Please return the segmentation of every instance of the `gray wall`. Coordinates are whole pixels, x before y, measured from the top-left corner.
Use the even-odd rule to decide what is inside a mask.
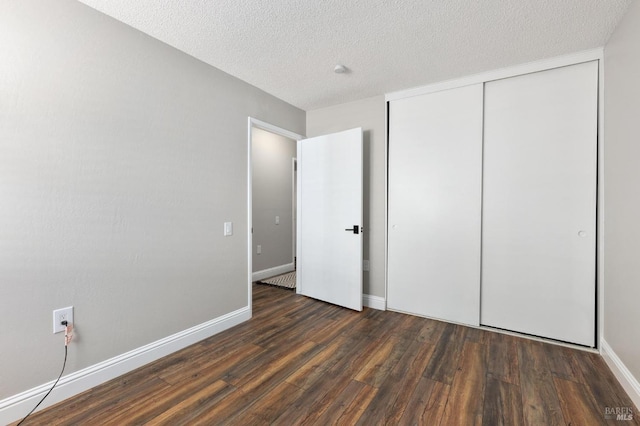
[[[3,0],[0,6],[0,301],[5,322],[0,331],[0,400],[53,379],[59,370],[63,352],[62,334],[52,335],[52,309],[74,305],[77,337],[70,350],[66,373],[86,367],[230,312],[247,305],[247,116],[252,116],[302,134],[306,133],[304,112],[73,0]],[[234,236],[223,238],[223,221],[234,221]]]
[[[293,192],[292,158],[296,156],[297,141],[254,127],[252,134],[252,203],[253,249],[252,266],[254,272],[293,263],[293,216],[292,212]],[[261,245],[262,253],[257,255],[257,245]],[[275,223],[275,216],[279,216],[279,225]]]
[[[640,168],[638,164],[640,157],[640,58],[640,2],[634,2],[605,47],[605,90],[604,194],[605,200],[604,225],[604,338],[636,378],[640,380],[640,227],[640,189]]]
[[[386,169],[385,154],[386,150],[385,139],[385,129],[386,113],[384,96],[379,96],[358,101],[307,112],[307,136],[312,137],[362,126],[364,134],[364,259],[370,259],[370,271],[364,273],[364,293],[380,297],[385,297],[385,189]]]

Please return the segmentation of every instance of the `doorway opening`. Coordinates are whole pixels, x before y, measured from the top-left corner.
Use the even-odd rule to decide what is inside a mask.
[[[252,282],[283,274],[295,270],[296,254],[296,161],[297,143],[303,136],[259,120],[249,117],[248,124],[248,245],[248,304],[251,310],[252,302]]]

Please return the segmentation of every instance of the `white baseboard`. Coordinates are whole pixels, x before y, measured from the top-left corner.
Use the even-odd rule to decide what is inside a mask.
[[[631,399],[637,408],[640,409],[640,382],[632,374],[605,340],[601,339],[601,353],[603,358]],[[640,414],[640,413],[634,412],[634,417]]]
[[[209,337],[250,319],[252,314],[248,306],[141,347],[62,377],[56,387],[38,409],[39,410],[85,391],[98,385]],[[38,402],[51,387],[54,380],[0,401],[0,424],[8,424],[24,417]]]
[[[382,297],[365,294],[363,294],[363,306],[379,310],[386,310],[386,300]]]
[[[293,271],[295,270],[295,266],[293,262],[288,264],[278,266],[255,272],[252,273],[252,281],[256,281],[282,274]]]

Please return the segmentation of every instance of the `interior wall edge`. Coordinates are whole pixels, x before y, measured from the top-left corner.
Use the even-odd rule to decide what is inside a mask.
[[[597,157],[597,172],[596,227],[596,334],[596,340],[597,349],[601,351],[601,344],[604,334],[604,310],[605,276],[604,269],[605,263],[604,259],[605,251],[605,160],[605,136],[604,121],[605,111],[604,104],[605,82],[604,74],[605,70],[605,59],[603,50],[603,55],[599,60],[598,75],[598,102]]]

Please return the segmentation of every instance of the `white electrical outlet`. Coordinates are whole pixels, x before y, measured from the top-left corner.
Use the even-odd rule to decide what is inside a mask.
[[[261,250],[261,245],[257,245],[257,253],[258,255],[261,254],[262,248]]]
[[[73,306],[59,309],[53,311],[53,334],[65,331],[65,326],[61,323],[66,320],[68,324],[73,324]]]
[[[278,225],[280,224],[280,216],[275,216],[275,224]]]
[[[363,270],[365,271],[369,271],[370,269],[370,261],[368,260],[363,260]]]

